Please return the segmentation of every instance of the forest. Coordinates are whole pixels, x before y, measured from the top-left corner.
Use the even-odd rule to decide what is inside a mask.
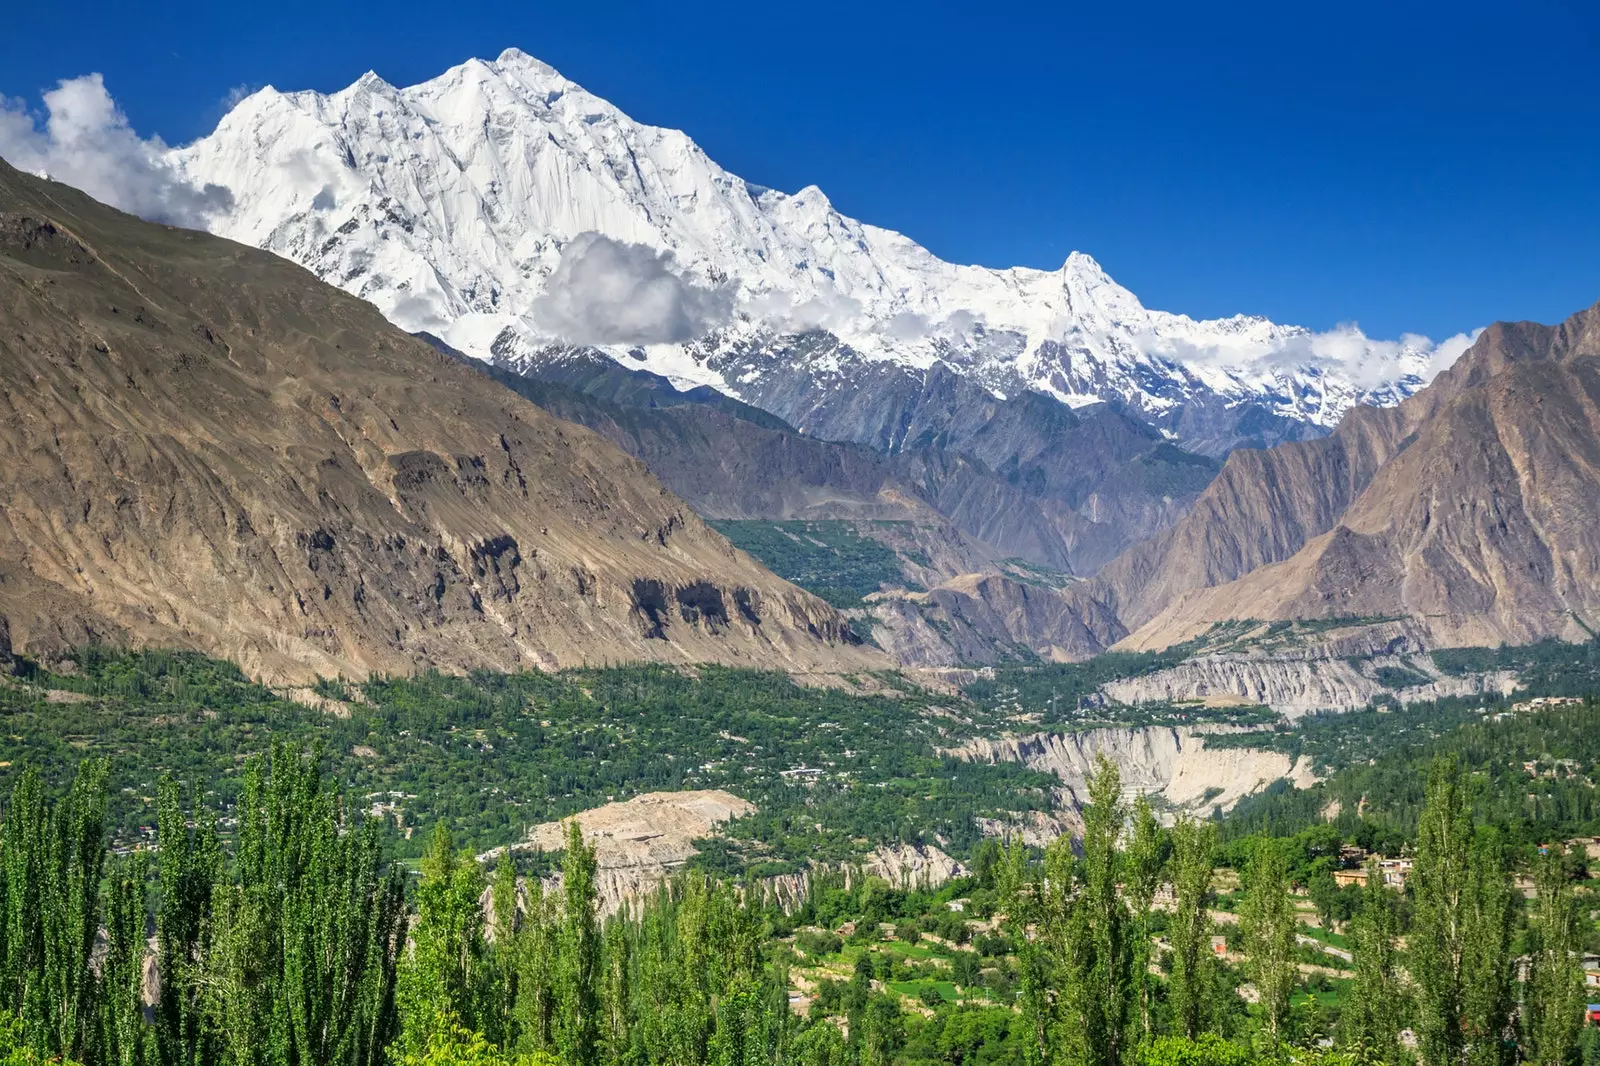
[[[374,823],[346,803],[316,758],[283,744],[244,765],[238,800],[225,812],[187,793],[170,775],[156,785],[158,849],[108,850],[105,761],[85,760],[62,791],[28,770],[14,784],[0,831],[0,1051],[9,1063],[156,1064],[509,1064],[799,1064],[1043,1063],[1094,1066],[1411,1063],[1558,1064],[1592,1060],[1595,1031],[1584,1027],[1582,955],[1593,897],[1557,842],[1525,864],[1476,804],[1473,776],[1448,756],[1430,765],[1404,892],[1394,891],[1372,865],[1346,916],[1314,929],[1303,911],[1303,857],[1290,842],[1261,835],[1231,846],[1239,869],[1225,868],[1215,826],[1181,818],[1165,829],[1143,798],[1127,801],[1115,766],[1102,761],[1090,783],[1081,842],[1060,839],[1043,850],[985,843],[964,878],[929,893],[868,878],[822,878],[786,913],[754,882],[739,884],[688,871],[609,919],[598,915],[595,851],[572,824],[557,879],[521,878],[508,858],[486,869],[438,822],[414,875],[392,857]]]
[[[46,665],[18,659],[0,682],[0,763],[9,797],[0,814],[0,1053],[9,1061],[163,1066],[254,1063],[909,1066],[979,1063],[1199,1066],[1256,1063],[1600,1063],[1594,1030],[1584,1025],[1584,960],[1599,948],[1588,844],[1600,830],[1593,703],[1521,709],[1479,697],[1373,708],[1211,738],[1309,756],[1326,779],[1304,791],[1278,784],[1212,821],[1196,822],[1126,794],[1109,763],[1091,779],[1081,838],[1036,848],[984,838],[975,819],[1050,809],[1055,779],[1017,766],[954,762],[937,754],[950,740],[994,730],[1015,705],[1001,689],[971,701],[933,694],[892,675],[854,678],[850,688],[806,689],[783,675],[718,668],[619,667],[536,674],[325,681],[294,697],[249,681],[233,665],[186,653],[86,649]],[[642,790],[728,786],[759,804],[660,890],[602,918],[593,846],[570,836],[562,853],[485,867],[473,856],[546,821]],[[945,885],[888,884],[852,865],[872,842],[935,843],[966,863]],[[1520,668],[1536,687],[1581,691],[1593,665],[1588,647],[1534,648],[1441,662],[1440,669]],[[1151,656],[1001,676],[1052,686],[1092,673],[1147,668]],[[811,873],[785,910],[767,878]],[[1374,864],[1402,855],[1414,869],[1397,891]],[[807,786],[782,776],[797,765],[824,770]]]
[[[538,673],[374,678],[363,684],[327,681],[318,686],[321,710],[248,680],[231,664],[188,653],[89,648],[47,668],[23,660],[13,678],[0,675],[0,763],[37,766],[48,782],[60,785],[86,755],[109,759],[109,823],[119,845],[152,838],[157,781],[167,773],[225,808],[240,794],[242,762],[278,741],[321,746],[343,793],[389,813],[400,855],[418,858],[432,824],[446,820],[462,842],[483,850],[523,838],[527,827],[645,791],[728,787],[757,805],[760,813],[733,826],[741,861],[767,865],[852,857],[861,840],[917,843],[939,836],[955,854],[965,854],[979,839],[972,819],[1048,808],[1053,778],[1016,765],[985,765],[941,757],[937,750],[989,724],[982,708],[936,697],[893,675],[856,679],[873,693],[802,687],[783,674],[705,666],[686,672],[653,665]],[[827,771],[804,785],[782,775],[798,766]]]

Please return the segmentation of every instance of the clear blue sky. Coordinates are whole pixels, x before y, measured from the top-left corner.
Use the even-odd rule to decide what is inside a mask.
[[[148,5],[78,0],[10,5],[0,43],[0,94],[29,100],[60,79],[98,70],[138,130],[178,143],[210,131],[233,86],[340,89],[370,67],[397,85],[423,80],[462,60],[520,46],[641,120],[685,129],[721,164],[752,181],[790,190],[815,182],[849,215],[905,232],[948,260],[1055,268],[1073,248],[1091,253],[1150,306],[1208,316],[1248,311],[1321,329],[1353,319],[1377,337],[1413,330],[1440,337],[1499,318],[1557,319],[1600,298],[1600,2],[1436,3],[879,3],[818,0],[803,4],[657,2],[513,3],[168,2]]]

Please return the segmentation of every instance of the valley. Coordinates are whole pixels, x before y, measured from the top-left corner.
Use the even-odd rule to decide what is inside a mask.
[[[1579,1009],[1600,979],[1600,731],[1600,303],[1553,324],[1502,321],[1443,341],[1151,310],[1082,251],[1054,270],[965,266],[841,211],[814,185],[786,194],[727,172],[683,132],[644,124],[515,48],[401,89],[372,72],[336,93],[240,88],[212,133],[175,148],[136,137],[106,96],[116,135],[138,146],[124,182],[166,181],[204,232],[127,215],[37,168],[0,163],[0,789],[0,1056],[21,1066],[1574,1066],[1600,1061],[1599,1012]],[[0,96],[0,145],[61,132],[94,83],[55,91],[45,134]]]

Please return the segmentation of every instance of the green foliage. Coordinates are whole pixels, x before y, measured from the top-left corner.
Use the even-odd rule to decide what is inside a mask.
[[[1265,838],[1257,840],[1246,877],[1246,892],[1241,914],[1241,930],[1266,1036],[1274,1050],[1285,1040],[1292,993],[1296,977],[1296,941],[1298,922],[1291,899],[1288,866],[1283,848],[1278,841]]]
[[[1288,836],[1320,823],[1330,802],[1340,809],[1332,824],[1338,836],[1391,854],[1416,833],[1430,765],[1439,757],[1454,758],[1475,781],[1475,801],[1484,819],[1500,825],[1509,846],[1523,851],[1545,841],[1600,832],[1600,797],[1590,776],[1600,765],[1600,730],[1595,730],[1593,706],[1574,705],[1519,712],[1485,712],[1478,701],[1452,700],[1384,712],[1368,711],[1302,721],[1298,740],[1283,735],[1241,734],[1208,738],[1208,746],[1265,744],[1313,757],[1332,776],[1304,791],[1282,782],[1240,803],[1221,827],[1225,839],[1260,833]]]
[[[475,1030],[483,1025],[485,961],[484,940],[485,916],[479,902],[485,886],[482,869],[470,853],[458,851],[446,825],[437,825],[428,852],[421,862],[421,880],[416,893],[416,914],[410,928],[411,950],[400,966],[395,996],[401,1023],[401,1036],[395,1052],[401,1057],[418,1054],[434,1037],[434,1025],[454,1025],[458,1020]]]
[[[302,751],[320,743],[339,787],[398,829],[448,822],[460,839],[481,850],[520,839],[529,826],[644,791],[722,787],[755,802],[760,813],[732,827],[733,843],[706,861],[726,873],[791,871],[810,858],[844,861],[861,853],[860,840],[915,843],[938,836],[959,856],[981,840],[972,818],[1048,809],[1055,778],[1015,765],[990,766],[947,759],[935,751],[989,724],[980,713],[971,726],[934,715],[934,696],[893,686],[875,697],[800,686],[784,675],[702,665],[693,675],[652,666],[519,674],[437,675],[322,684],[322,695],[343,701],[349,718],[302,706],[241,678],[230,666],[191,655],[81,653],[68,675],[35,670],[26,684],[0,686],[10,728],[0,732],[0,762],[39,766],[43,783],[61,785],[85,752],[110,757],[108,816],[119,844],[150,840],[158,781],[167,774],[223,808],[238,802],[248,760],[282,741]],[[392,835],[388,845],[406,857],[420,857],[428,834]],[[784,774],[801,766],[822,771],[814,780]],[[80,701],[62,702],[62,693],[85,694]]]
[[[838,520],[806,521],[721,520],[710,523],[736,546],[748,552],[775,573],[840,608],[860,607],[864,597],[886,586],[901,588],[921,588],[906,579],[899,556],[887,544],[858,532],[858,524]]]
[[[1196,1037],[1166,1036],[1140,1046],[1135,1057],[1136,1066],[1249,1066],[1259,1060],[1246,1048],[1231,1042],[1214,1033],[1203,1033]]]
[[[1530,918],[1529,939],[1529,970],[1524,993],[1522,1028],[1530,1045],[1529,1060],[1542,1066],[1561,1066],[1569,1061],[1577,1049],[1584,1008],[1584,978],[1580,962],[1579,918],[1571,887],[1562,862],[1564,855],[1562,845],[1551,845],[1534,864],[1535,901]]]
[[[1339,1034],[1341,1043],[1363,1061],[1398,1063],[1401,1053],[1398,1038],[1406,1011],[1406,992],[1401,982],[1398,941],[1399,931],[1399,907],[1394,891],[1385,886],[1374,862],[1368,868],[1360,909],[1351,931],[1350,942],[1356,965],[1354,988],[1348,1005],[1340,1020]]]
[[[1511,898],[1498,835],[1474,825],[1468,782],[1457,762],[1441,758],[1429,774],[1426,802],[1420,822],[1414,873],[1415,913],[1407,968],[1417,986],[1416,1034],[1424,1061],[1466,1061],[1477,1064],[1501,1062],[1511,1010]]]

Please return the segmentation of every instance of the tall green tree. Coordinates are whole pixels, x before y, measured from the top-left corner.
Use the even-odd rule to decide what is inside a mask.
[[[105,761],[91,760],[81,763],[66,796],[49,800],[37,768],[28,768],[15,785],[0,828],[0,988],[0,1006],[16,1020],[24,1045],[36,1056],[84,1059],[97,1053],[102,1025],[99,989],[91,962],[99,927],[105,850]]]
[[[204,954],[214,888],[222,868],[223,854],[213,814],[194,811],[192,817],[184,814],[177,782],[168,775],[157,784],[157,863],[156,952],[161,992],[155,1013],[154,1044],[158,1066],[208,1066],[217,1060],[217,1031],[206,1021]]]
[[[1465,902],[1465,942],[1462,962],[1463,996],[1463,1030],[1466,1043],[1466,1061],[1473,1066],[1506,1066],[1516,1060],[1515,1043],[1512,1037],[1512,1017],[1515,1010],[1515,973],[1512,946],[1516,909],[1504,845],[1496,829],[1476,832],[1471,852]]]
[[[1072,926],[1076,942],[1069,958],[1079,969],[1071,983],[1080,991],[1074,1014],[1067,1022],[1082,1032],[1086,1066],[1118,1066],[1127,1052],[1127,1029],[1133,1006],[1133,967],[1135,955],[1131,943],[1131,922],[1119,888],[1124,863],[1117,844],[1124,827],[1127,810],[1123,801],[1120,773],[1116,765],[1101,754],[1089,783],[1090,802],[1084,812],[1079,910],[1081,919]]]
[[[1401,986],[1398,945],[1399,926],[1397,894],[1385,885],[1376,861],[1369,863],[1359,911],[1350,928],[1350,942],[1355,969],[1352,988],[1339,1021],[1340,1042],[1363,1062],[1399,1064],[1401,1051],[1398,1037],[1404,1023],[1405,989]]]
[[[1152,951],[1150,920],[1154,896],[1160,882],[1163,868],[1164,836],[1146,795],[1142,791],[1134,803],[1125,859],[1125,889],[1132,920],[1130,929],[1131,967],[1134,1000],[1137,1017],[1135,1036],[1139,1041],[1149,1041],[1154,1035],[1152,1025],[1152,981],[1149,973]]]
[[[491,877],[486,976],[488,991],[484,1005],[483,1022],[486,1038],[498,1046],[509,1048],[515,1046],[515,1022],[519,972],[518,956],[521,919],[516,865],[508,848],[500,853]]]
[[[1563,861],[1565,854],[1561,844],[1554,844],[1535,862],[1533,879],[1536,893],[1529,922],[1529,972],[1524,986],[1523,1031],[1528,1045],[1526,1059],[1538,1066],[1564,1066],[1576,1050],[1582,1022],[1584,1002],[1578,912]]]
[[[484,915],[480,900],[485,886],[482,869],[470,853],[458,852],[448,828],[441,823],[436,829],[421,865],[422,878],[416,892],[415,914],[411,934],[412,950],[399,967],[396,996],[401,1026],[396,1052],[400,1055],[418,1055],[436,1031],[459,1024],[477,1032],[483,993]]]
[[[146,894],[148,871],[144,854],[137,854],[114,864],[110,873],[104,913],[107,939],[107,949],[102,971],[99,1061],[105,1066],[138,1066],[146,1061],[148,1033],[142,1010],[147,927]]]
[[[1415,1029],[1424,1062],[1494,1064],[1505,1062],[1510,1053],[1506,1038],[1512,1006],[1511,941],[1513,908],[1503,849],[1496,835],[1475,830],[1467,780],[1458,762],[1454,758],[1437,760],[1431,770],[1419,826],[1417,852],[1412,877],[1415,902],[1407,968],[1416,987]]]
[[[512,1044],[520,1054],[549,1053],[554,1047],[556,931],[553,899],[546,894],[539,879],[531,876],[527,881],[525,909],[515,935],[514,950],[517,979],[513,1011],[515,1038]]]
[[[376,823],[348,816],[320,770],[318,754],[307,759],[291,747],[278,746],[269,761],[257,758],[247,765],[236,814],[235,862],[214,889],[204,971],[208,1010],[228,1062],[276,1066],[374,1066],[394,1036],[395,945],[403,936],[404,900],[400,869],[387,861]]]
[[[1417,851],[1411,881],[1414,893],[1414,915],[1407,968],[1415,983],[1417,1004],[1415,1027],[1421,1057],[1427,1063],[1453,1064],[1462,1060],[1464,999],[1463,968],[1468,922],[1468,899],[1473,831],[1471,812],[1462,771],[1454,761],[1440,761],[1431,768],[1423,810],[1419,820]]]
[[[562,1060],[572,1066],[591,1066],[596,1060],[599,1047],[600,1022],[598,992],[600,973],[600,937],[597,915],[597,861],[594,847],[585,841],[576,819],[569,823],[562,873],[563,908],[557,972],[555,1038]]]
[[[1280,842],[1263,837],[1257,843],[1249,866],[1245,896],[1241,911],[1241,929],[1249,958],[1248,970],[1257,990],[1263,1033],[1274,1050],[1286,1040],[1291,996],[1297,973],[1295,950],[1298,921],[1291,897],[1286,857]]]
[[[1215,827],[1183,817],[1171,829],[1173,853],[1170,867],[1175,905],[1169,927],[1172,961],[1169,999],[1175,1035],[1193,1041],[1212,1028],[1215,1016],[1213,996],[1216,962],[1210,949],[1211,923],[1209,918],[1215,857]]]

